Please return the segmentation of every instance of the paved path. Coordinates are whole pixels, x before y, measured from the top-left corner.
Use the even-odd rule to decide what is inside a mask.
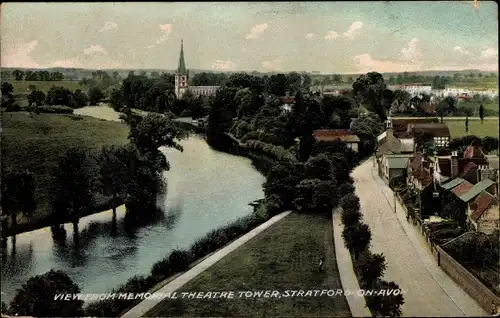
[[[402,308],[404,316],[484,316],[488,314],[445,273],[441,269],[437,264],[418,229],[407,222],[405,214],[400,204],[396,201],[397,213],[394,212],[394,197],[391,190],[378,176],[372,160],[368,160],[355,169],[352,174],[360,201],[364,220],[370,227],[372,234],[371,250],[375,253],[383,253],[386,257],[387,269],[383,279],[396,282],[402,289],[406,289],[405,302]]]
[[[332,221],[335,249],[335,257],[337,261],[337,265],[343,290],[348,290],[356,293],[360,288],[358,281],[353,268],[353,265],[350,253],[344,244],[344,241],[342,237],[342,231],[344,227],[341,221],[341,212],[338,210],[332,212]],[[353,317],[372,317],[370,310],[366,306],[365,298],[354,294],[352,295],[346,295],[346,297],[351,313]]]
[[[257,227],[215,253],[180,276],[173,280],[157,291],[159,293],[171,293],[177,290],[201,273],[230,253],[259,234],[291,213],[291,211],[287,211],[275,216],[266,222]],[[122,318],[135,318],[140,317],[146,313],[163,300],[159,299],[145,299],[122,316]]]

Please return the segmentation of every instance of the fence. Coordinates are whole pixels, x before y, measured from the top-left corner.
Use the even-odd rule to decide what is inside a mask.
[[[496,296],[491,290],[480,281],[471,273],[440,247],[435,247],[437,255],[438,264],[448,276],[461,286],[463,290],[469,294],[486,312],[490,313],[492,309],[492,302],[497,306],[500,306],[500,297]]]

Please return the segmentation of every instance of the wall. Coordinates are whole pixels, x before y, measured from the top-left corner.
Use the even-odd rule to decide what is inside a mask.
[[[443,271],[451,277],[455,282],[461,286],[463,290],[469,294],[486,312],[491,313],[492,303],[493,302],[498,306],[500,306],[500,297],[496,296],[493,292],[475,277],[466,269],[455,260],[446,252],[440,246],[436,247],[438,258],[440,259],[439,264]]]
[[[393,178],[399,177],[404,175],[406,170],[407,169],[404,168],[400,169],[389,169],[389,180]]]

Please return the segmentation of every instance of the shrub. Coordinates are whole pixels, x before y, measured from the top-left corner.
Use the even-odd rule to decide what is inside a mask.
[[[18,104],[14,103],[15,104],[7,104],[5,111],[8,112],[17,112],[22,111],[22,109]]]
[[[193,257],[191,253],[187,251],[181,250],[173,250],[169,257],[169,260],[172,266],[172,270],[175,272],[181,272],[187,270],[189,266],[189,264],[193,261]]]
[[[362,218],[362,214],[357,210],[343,210],[341,216],[341,220],[345,227],[346,226],[350,226],[359,223]]]
[[[382,295],[382,291],[389,289],[389,290],[400,289],[398,285],[393,282],[389,282],[382,280],[376,282],[374,287],[375,291],[372,296],[365,296],[367,306],[375,316],[390,317],[397,317],[401,316],[402,312],[401,307],[404,303],[404,298],[402,294],[396,295]]]
[[[373,284],[379,280],[382,276],[387,267],[387,265],[383,254],[373,254],[369,251],[364,251],[366,252],[361,253],[360,257],[356,265],[364,288],[369,288],[373,287]]]
[[[340,201],[340,205],[344,211],[359,211],[360,209],[360,202],[358,197],[353,193],[344,196]]]
[[[250,140],[246,142],[246,146],[251,149],[281,161],[296,162],[297,158],[283,147],[270,144],[257,140]]]
[[[354,194],[355,192],[355,188],[352,183],[348,182],[344,182],[339,186],[337,190],[339,197],[343,198],[345,196],[349,194]]]
[[[71,114],[75,111],[70,107],[66,106],[39,106],[38,109],[39,109],[41,113],[56,113]]]
[[[360,223],[356,223],[358,224],[347,226],[345,227],[342,234],[346,248],[347,248],[354,253],[354,258],[357,260],[359,254],[367,249],[371,240],[371,232],[367,224]]]

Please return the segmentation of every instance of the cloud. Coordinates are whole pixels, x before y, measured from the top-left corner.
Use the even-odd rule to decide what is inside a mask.
[[[159,27],[162,33],[162,34],[159,39],[157,39],[155,43],[158,44],[160,44],[166,41],[169,37],[172,31],[172,24],[160,24]]]
[[[79,58],[71,58],[73,59],[59,60],[52,63],[51,63],[50,67],[54,67],[71,68],[78,68],[83,67],[81,63],[78,59]]]
[[[355,34],[359,32],[356,32],[361,29],[363,25],[364,24],[360,21],[354,21],[349,28],[344,34],[344,36],[350,38],[350,39],[354,39]]]
[[[224,61],[222,60],[216,60],[212,65],[212,69],[218,70],[227,71],[235,70],[236,66],[237,65],[233,62],[229,60]]]
[[[1,67],[12,67],[35,68],[40,68],[41,66],[37,63],[34,60],[31,56],[31,54],[38,44],[38,40],[35,40],[27,42],[18,44],[8,52],[4,53],[2,52],[0,60],[1,62]]]
[[[464,55],[468,55],[468,56],[472,55],[471,52],[467,51],[467,50],[460,46],[455,46],[453,49],[453,50],[458,52]]]
[[[487,59],[498,58],[498,50],[497,48],[487,47],[486,46],[485,50],[481,51],[481,58],[483,59]]]
[[[105,49],[102,46],[93,44],[88,47],[89,48],[84,49],[84,54],[87,55],[94,55],[99,54],[106,55],[107,53]]]
[[[330,40],[332,40],[338,37],[338,33],[334,31],[329,31],[325,37],[325,39]]]
[[[149,49],[150,49],[154,47],[156,45],[153,44],[151,45],[149,45],[144,48]]]
[[[365,54],[358,55],[353,58],[354,62],[357,64],[358,72],[365,73],[373,71],[382,72],[406,72],[404,71],[412,72],[422,70],[422,64],[418,63],[414,64],[406,62],[398,62],[378,60],[373,59],[368,53],[363,53]]]
[[[417,46],[419,39],[417,38],[413,38],[408,42],[407,47],[403,47],[401,50],[401,55],[402,59],[408,61],[413,62],[417,62],[417,61],[420,57],[421,56],[420,51]]]
[[[250,33],[249,32],[246,36],[246,39],[256,39],[260,37],[268,27],[268,23],[263,23],[265,24],[259,24],[252,27]]]
[[[315,35],[314,33],[307,33],[306,36],[307,39],[310,40],[314,39]]]
[[[118,29],[118,24],[114,22],[108,21],[107,21],[104,26],[100,31],[101,32],[112,30]]]
[[[264,61],[261,63],[263,67],[264,68],[268,71],[279,71],[283,69],[282,63],[281,60],[277,59],[276,59],[272,61]]]

